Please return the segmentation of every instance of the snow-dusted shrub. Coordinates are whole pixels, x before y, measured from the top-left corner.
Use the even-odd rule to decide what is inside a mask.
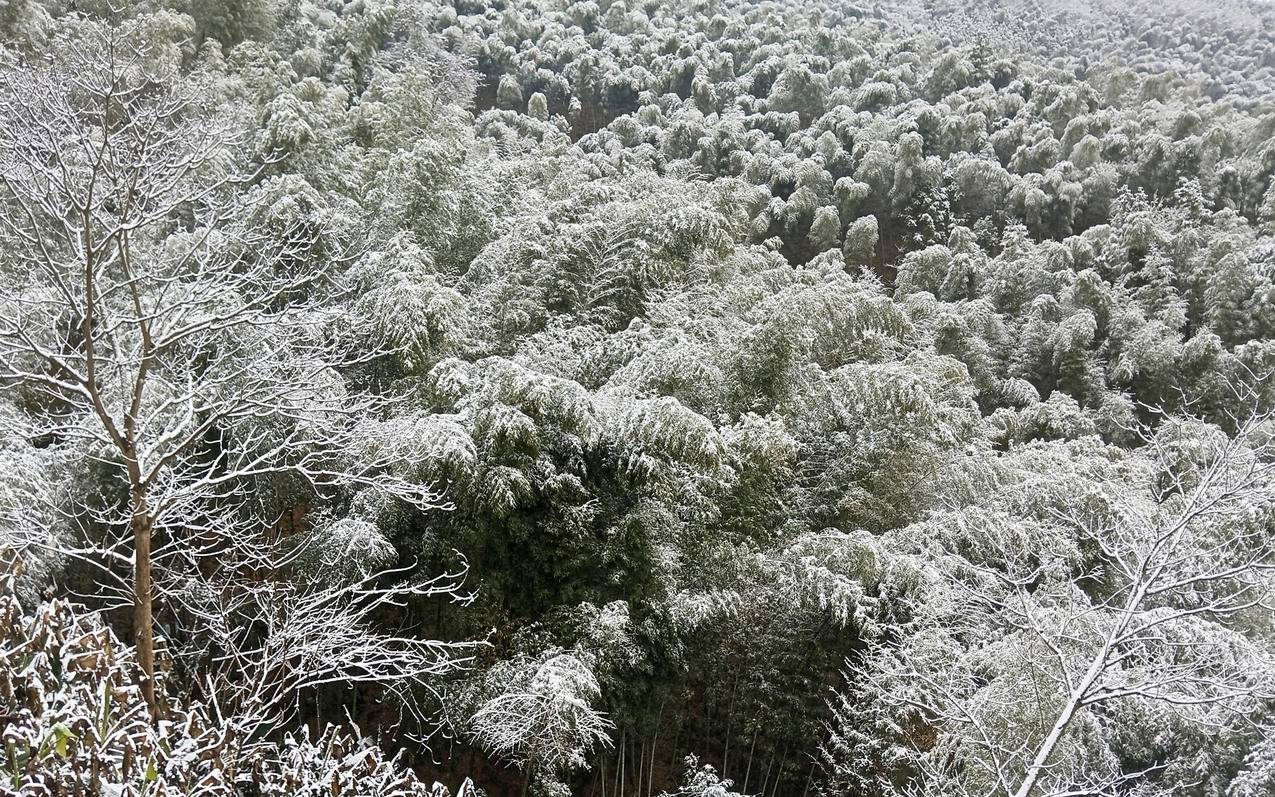
[[[183,702],[160,682],[157,687],[159,717],[151,717],[137,683],[141,673],[131,647],[122,643],[96,613],[79,612],[64,599],[42,603],[32,612],[24,612],[15,595],[15,576],[0,578],[0,720],[3,724],[0,758],[0,794],[29,796],[128,797],[147,795],[189,795],[201,797],[248,794],[270,797],[442,797],[448,792],[441,784],[426,785],[395,757],[387,756],[375,742],[352,729],[330,725],[314,740],[307,730],[296,736],[288,735],[281,744],[252,738],[233,717],[221,718],[199,701]],[[457,797],[474,793],[468,778],[459,789]]]
[[[733,782],[718,775],[714,767],[707,765],[700,766],[698,756],[691,755],[684,758],[685,770],[682,784],[678,790],[672,793],[664,792],[660,797],[746,797],[738,792],[732,791]]]

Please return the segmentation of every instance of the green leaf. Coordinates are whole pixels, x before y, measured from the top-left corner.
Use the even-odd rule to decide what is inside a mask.
[[[98,724],[98,737],[101,739],[106,739],[111,717],[113,700],[110,691],[110,681],[103,679],[101,691],[100,702],[101,707]]]
[[[51,730],[54,741],[54,749],[57,755],[65,758],[68,754],[69,740],[76,738],[75,734],[64,724],[59,722],[54,725]]]

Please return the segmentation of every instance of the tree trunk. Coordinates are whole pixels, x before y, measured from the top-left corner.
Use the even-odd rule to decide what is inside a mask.
[[[658,712],[651,745],[647,783],[648,797],[650,797],[655,793],[653,788],[656,760],[656,753],[660,729],[662,721],[664,706],[664,702],[662,698]]]
[[[724,749],[721,768],[722,778],[725,779],[729,777],[729,757],[733,718],[733,712],[739,677],[737,671],[732,687],[730,699],[728,703],[728,707]]]
[[[646,745],[644,737],[639,736],[639,744],[636,773],[635,795],[641,797],[642,793],[643,778],[643,774],[645,758]]]
[[[155,685],[155,664],[153,630],[153,594],[151,548],[152,522],[144,491],[136,486],[133,490],[133,514],[131,519],[134,547],[133,622],[137,660],[143,674],[141,684],[142,694],[153,718],[158,719]]]
[[[1029,797],[1042,773],[1048,768],[1048,762],[1054,750],[1065,735],[1078,708],[1082,697],[1099,673],[1102,660],[1095,660],[1081,685],[1074,691],[1058,716],[1052,728],[1040,746],[1023,780],[1015,792],[1013,797]]]
[[[774,754],[772,752],[768,759],[761,786],[758,790],[758,795],[764,797],[774,762]]]
[[[613,796],[617,797],[621,794],[620,783],[620,765],[622,757],[623,735],[623,731],[621,735],[620,746],[616,752],[616,758],[612,792]]]
[[[1108,634],[1102,645],[1094,656],[1087,671],[1074,688],[1046,737],[1039,747],[1021,783],[1012,797],[1029,797],[1033,791],[1039,778],[1049,766],[1048,762],[1054,751],[1066,734],[1077,712],[1081,709],[1090,690],[1106,670],[1116,641],[1126,628],[1130,618],[1144,599],[1149,582],[1144,581],[1137,586],[1126,603],[1121,621]]]
[[[678,754],[678,746],[683,728],[687,721],[680,713],[676,715],[676,723],[672,742],[669,769],[676,771],[677,767],[678,761],[677,752]]]
[[[789,743],[785,742],[780,759],[779,769],[776,775],[773,787],[771,793],[773,797],[777,794],[780,781],[783,775],[786,764],[789,747]]]

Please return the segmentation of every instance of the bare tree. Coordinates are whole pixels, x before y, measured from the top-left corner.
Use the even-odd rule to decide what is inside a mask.
[[[389,400],[349,389],[340,370],[368,353],[348,355],[333,320],[342,296],[342,256],[322,248],[325,230],[314,220],[273,221],[260,169],[248,161],[252,141],[237,133],[232,112],[211,106],[212,88],[164,66],[135,29],[82,22],[74,25],[46,63],[5,68],[0,84],[0,385],[21,411],[3,416],[7,436],[76,451],[109,467],[127,487],[127,499],[82,506],[76,517],[101,531],[97,539],[65,546],[63,553],[87,557],[100,567],[104,596],[114,589],[129,602],[146,703],[156,706],[156,598],[171,608],[171,622],[199,629],[203,653],[230,667],[219,680],[241,694],[268,688],[254,678],[273,677],[271,705],[278,706],[280,685],[296,688],[335,673],[329,655],[344,676],[391,680],[447,670],[453,648],[369,632],[369,612],[404,593],[387,592],[373,570],[351,584],[286,583],[313,543],[282,538],[271,517],[252,511],[252,491],[267,479],[286,478],[312,492],[364,490],[429,509],[442,503],[435,490],[390,474],[400,450],[378,439],[377,422]],[[293,656],[286,676],[268,664],[286,637],[315,665],[302,667]],[[455,594],[458,574],[405,588],[420,595]],[[323,652],[311,637],[328,632]]]
[[[1275,510],[1275,453],[1268,414],[1241,423],[1234,437],[1198,422],[1167,423],[1145,443],[1134,478],[1110,478],[1090,497],[1077,496],[1054,519],[1093,551],[1092,567],[1078,574],[1071,569],[1077,553],[1049,549],[1055,543],[1023,532],[1024,520],[987,515],[959,536],[982,551],[938,551],[936,572],[950,599],[928,598],[943,616],[910,632],[911,640],[881,654],[857,672],[872,698],[915,720],[904,721],[921,753],[914,757],[932,793],[1038,795],[1114,794],[1155,771],[1127,772],[1086,752],[1084,736],[1094,734],[1093,717],[1125,700],[1155,704],[1197,726],[1250,722],[1275,695],[1275,656],[1250,634],[1254,615],[1270,611],[1275,560],[1271,523]],[[954,523],[970,522],[958,511]]]

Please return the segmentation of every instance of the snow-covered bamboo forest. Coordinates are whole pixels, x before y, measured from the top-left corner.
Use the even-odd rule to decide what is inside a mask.
[[[0,795],[57,797],[1271,797],[1275,790],[1275,4],[1252,0],[338,0],[0,0]]]

